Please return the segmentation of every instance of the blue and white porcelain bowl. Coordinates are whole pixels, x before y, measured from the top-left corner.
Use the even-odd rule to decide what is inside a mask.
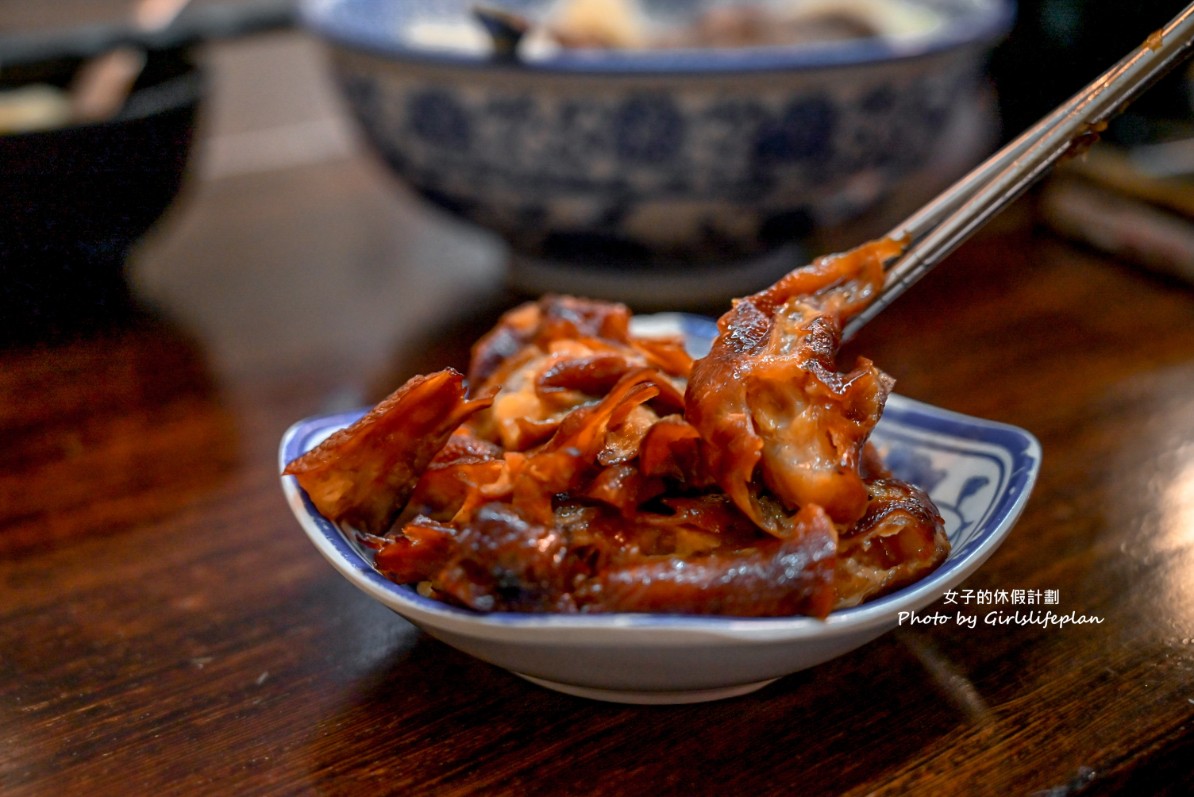
[[[655,614],[480,614],[420,596],[412,587],[393,583],[374,569],[370,553],[358,545],[351,531],[341,529],[319,514],[292,476],[282,476],[282,487],[292,511],[314,546],[347,581],[428,634],[458,649],[548,688],[593,699],[632,703],[685,703],[720,699],[752,692],[787,674],[815,666],[860,647],[900,625],[901,619],[934,603],[976,571],[1007,537],[1027,502],[1039,472],[1042,451],[1035,437],[1020,428],[962,415],[893,395],[872,438],[895,474],[927,490],[941,512],[953,548],[944,564],[921,581],[871,602],[834,612],[823,620],[806,617],[752,618]],[[279,456],[282,467],[363,415],[363,411],[309,418],[293,425],[282,438]],[[711,320],[689,315],[665,314],[635,318],[636,334],[684,334],[694,355],[705,354],[717,330]]]
[[[499,59],[471,12],[476,0],[304,0],[301,13],[307,27],[329,44],[334,76],[361,128],[397,178],[431,203],[498,234],[507,241],[528,287],[633,301],[643,282],[676,299],[677,279],[709,277],[728,265],[767,281],[793,266],[791,244],[812,231],[853,219],[918,180],[950,135],[951,114],[981,96],[986,55],[1011,25],[1011,0],[900,0],[907,13],[887,37],[804,45],[654,50],[572,50],[524,47],[518,59]],[[646,20],[658,25],[738,0],[639,0]],[[558,0],[505,0],[503,6],[540,20]],[[710,300],[743,293],[743,280],[721,279]],[[790,250],[781,265],[768,264],[782,247]]]

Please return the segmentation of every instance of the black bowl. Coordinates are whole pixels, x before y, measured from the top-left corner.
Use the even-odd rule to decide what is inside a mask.
[[[110,120],[0,136],[0,332],[10,338],[46,325],[58,327],[99,317],[127,305],[128,293],[123,267],[130,248],[172,204],[182,185],[193,140],[196,117],[203,91],[202,71],[185,47],[147,52],[147,63],[122,110]],[[0,72],[0,89],[33,83],[67,86],[80,61],[66,58],[10,67]]]

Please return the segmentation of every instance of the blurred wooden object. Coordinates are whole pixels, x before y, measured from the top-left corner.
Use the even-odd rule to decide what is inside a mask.
[[[1043,220],[1054,230],[1078,242],[1089,245],[1131,263],[1194,283],[1194,175],[1158,176],[1141,167],[1126,150],[1107,144],[1094,149],[1083,158],[1067,163],[1042,191],[1040,208]]]

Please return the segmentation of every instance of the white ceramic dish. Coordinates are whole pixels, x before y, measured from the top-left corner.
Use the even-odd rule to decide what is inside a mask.
[[[282,485],[290,507],[316,548],[352,584],[437,639],[543,686],[583,697],[629,703],[684,703],[724,698],[751,692],[780,677],[822,663],[861,646],[897,626],[900,612],[923,609],[972,574],[1006,538],[1026,503],[1039,470],[1041,453],[1038,441],[1024,429],[962,415],[893,395],[873,436],[895,473],[927,490],[941,510],[953,548],[946,562],[925,580],[873,602],[833,613],[825,620],[802,617],[764,619],[642,614],[577,615],[477,614],[422,597],[411,588],[390,582],[373,569],[368,553],[316,511],[292,477],[283,477]],[[280,462],[286,464],[361,415],[363,411],[308,418],[292,426],[281,441]],[[708,320],[686,315],[636,318],[642,330],[682,330],[698,352],[708,344],[713,327]]]

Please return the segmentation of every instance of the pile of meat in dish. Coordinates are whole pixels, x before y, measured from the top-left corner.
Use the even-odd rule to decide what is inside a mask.
[[[844,322],[868,305],[883,281],[882,263],[898,246],[883,240],[796,270],[759,294],[737,300],[719,322],[719,334],[707,356],[693,360],[679,339],[636,338],[625,306],[558,296],[515,308],[475,345],[467,379],[452,369],[413,378],[358,421],[287,466],[322,515],[357,534],[375,553],[375,567],[395,582],[414,584],[426,595],[480,611],[551,612],[672,612],[747,616],[826,615],[916,581],[938,567],[950,550],[940,516],[924,492],[891,477],[868,441],[891,387],[891,380],[864,358],[844,373],[835,364]]]

